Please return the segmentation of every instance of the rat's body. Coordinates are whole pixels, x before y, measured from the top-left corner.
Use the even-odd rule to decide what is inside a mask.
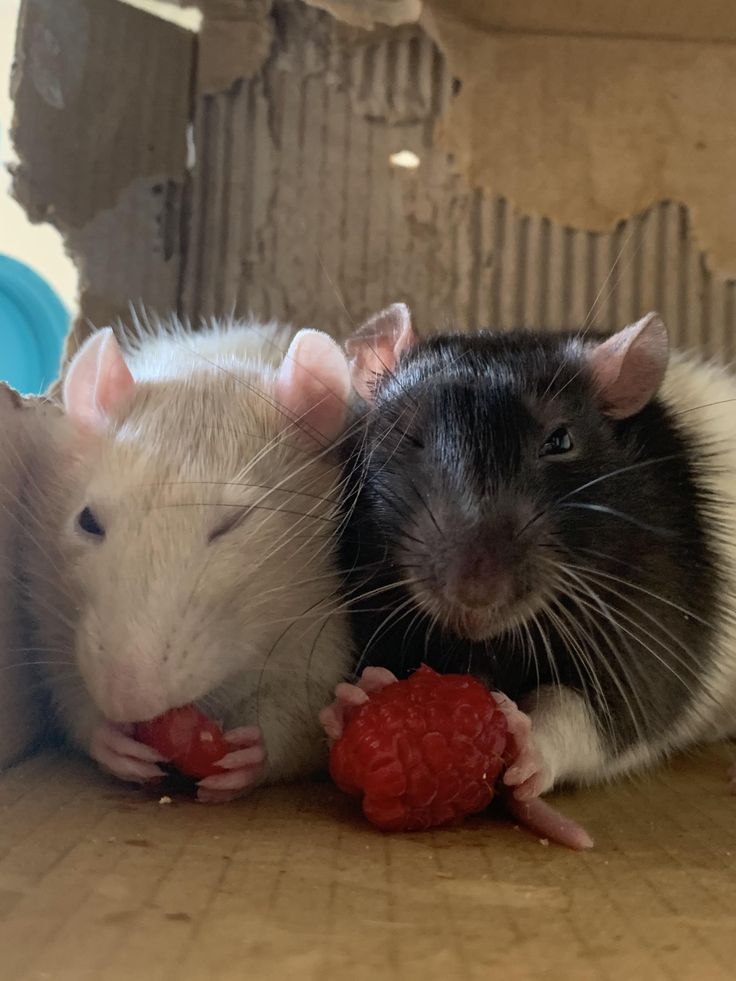
[[[324,761],[325,749],[315,714],[347,670],[349,651],[347,624],[334,598],[338,586],[333,551],[336,522],[337,469],[329,443],[339,435],[342,408],[323,365],[333,357],[339,375],[344,359],[332,341],[316,332],[301,331],[289,348],[292,332],[274,325],[215,326],[201,333],[161,329],[122,354],[110,332],[92,338],[71,364],[65,386],[67,426],[57,478],[31,506],[43,521],[43,549],[29,552],[31,601],[39,610],[39,647],[49,652],[45,672],[61,723],[71,740],[121,778],[144,780],[157,776],[156,754],[132,739],[132,724],[193,701],[232,732],[227,774],[206,779],[200,786],[201,799],[225,798],[257,782],[289,779],[307,774]],[[330,402],[330,420],[319,413],[320,400]],[[311,367],[313,353],[322,367]]]
[[[595,782],[642,767],[682,747],[736,733],[736,535],[736,381],[723,370],[680,355],[667,360],[666,334],[658,318],[649,317],[611,339],[524,332],[442,336],[415,343],[407,321],[394,313],[393,338],[404,337],[395,350],[380,328],[354,343],[356,383],[369,402],[364,431],[354,440],[346,469],[353,481],[343,546],[360,664],[379,664],[401,675],[424,661],[441,670],[476,672],[519,703],[532,716],[533,748],[505,777],[522,801],[558,784]],[[366,586],[365,565],[373,567],[369,598],[359,599]]]

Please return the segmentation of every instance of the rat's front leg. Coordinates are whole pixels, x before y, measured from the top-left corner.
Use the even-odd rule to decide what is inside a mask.
[[[515,743],[515,758],[510,764],[504,776],[504,783],[512,789],[515,800],[524,801],[545,793],[560,783],[567,782],[578,784],[590,783],[600,778],[610,757],[605,750],[594,713],[586,700],[573,689],[562,686],[544,685],[521,699],[519,710],[512,702],[511,707],[525,716],[527,723],[510,722],[509,729]]]

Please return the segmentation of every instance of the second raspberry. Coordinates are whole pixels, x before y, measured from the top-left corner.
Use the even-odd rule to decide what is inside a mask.
[[[347,793],[363,797],[363,814],[376,826],[386,831],[419,830],[441,825],[485,809],[494,797],[494,785],[502,770],[507,736],[506,720],[489,691],[477,679],[466,675],[441,675],[424,665],[408,679],[387,686],[350,714],[343,737],[331,747],[330,772],[337,785]]]

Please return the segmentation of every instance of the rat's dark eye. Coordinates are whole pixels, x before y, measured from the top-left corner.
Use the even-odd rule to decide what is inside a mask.
[[[77,522],[80,529],[88,535],[104,539],[105,531],[93,512],[89,507],[85,507],[78,515]]]
[[[573,443],[572,438],[568,429],[564,427],[559,427],[548,436],[541,447],[539,455],[542,457],[565,454],[569,452],[573,449]]]

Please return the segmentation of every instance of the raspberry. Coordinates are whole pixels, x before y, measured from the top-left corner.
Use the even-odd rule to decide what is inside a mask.
[[[332,745],[329,770],[336,784],[349,795],[362,796],[363,813],[370,822],[385,831],[414,831],[441,825],[485,809],[494,797],[494,785],[501,772],[507,736],[506,719],[487,689],[477,679],[464,675],[441,675],[423,665],[407,680],[391,684],[369,696],[368,702],[348,711],[343,736]]]
[[[167,712],[149,721],[136,724],[136,738],[161,753],[181,773],[194,779],[225,772],[215,764],[234,749],[223,737],[222,730],[193,705],[187,705]]]

